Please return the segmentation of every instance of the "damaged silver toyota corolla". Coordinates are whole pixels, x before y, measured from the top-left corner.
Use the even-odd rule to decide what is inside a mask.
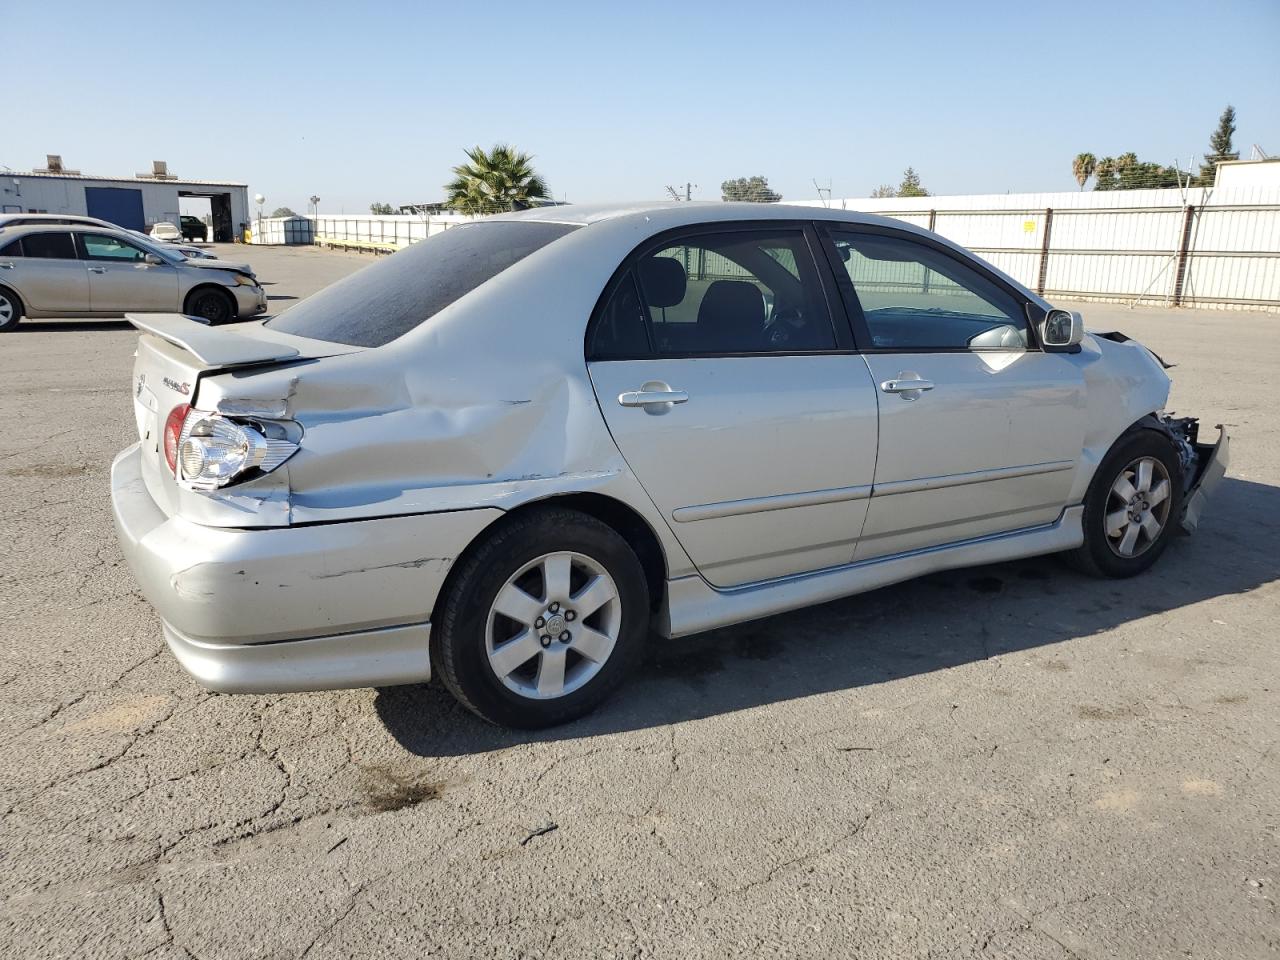
[[[178,661],[204,685],[227,692],[287,691],[421,682],[435,672],[466,706],[496,723],[536,727],[580,716],[619,685],[651,631],[673,638],[875,588],[940,569],[1061,551],[1093,574],[1123,578],[1150,567],[1178,528],[1194,528],[1208,491],[1225,473],[1227,442],[1199,443],[1196,420],[1164,414],[1170,381],[1153,353],[1118,334],[1085,334],[1079,315],[1062,311],[962,249],[928,232],[873,216],[777,205],[680,203],[619,209],[556,207],[458,226],[365,269],[266,322],[216,329],[177,315],[131,317],[141,334],[133,383],[139,440],[113,463],[114,516],[124,551]]]

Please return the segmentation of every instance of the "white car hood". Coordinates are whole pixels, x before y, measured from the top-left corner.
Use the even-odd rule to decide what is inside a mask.
[[[248,264],[227,262],[217,259],[194,259],[188,258],[185,265],[205,269],[213,269],[228,270],[252,275],[252,270]]]

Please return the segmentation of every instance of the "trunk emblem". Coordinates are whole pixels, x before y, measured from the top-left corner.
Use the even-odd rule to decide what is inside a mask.
[[[168,377],[163,377],[162,381],[166,386],[182,395],[188,395],[190,389],[189,384],[185,382],[179,383]]]

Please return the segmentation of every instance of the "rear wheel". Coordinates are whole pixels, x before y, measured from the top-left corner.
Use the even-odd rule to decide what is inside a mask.
[[[17,296],[6,288],[0,287],[0,331],[7,331],[16,327],[23,315],[23,307],[21,301]]]
[[[621,683],[640,655],[649,623],[648,587],[641,564],[624,539],[610,527],[578,511],[548,508],[520,515],[501,525],[464,561],[452,579],[431,632],[431,662],[445,685],[467,708],[495,724],[533,729],[565,722],[591,711]]]
[[[1168,438],[1155,430],[1141,429],[1120,439],[1099,467],[1085,500],[1084,526],[1085,542],[1066,557],[1078,568],[1093,575],[1120,578],[1136,575],[1151,567],[1167,547],[1181,513],[1183,493],[1181,467],[1176,450]]]
[[[212,325],[227,322],[235,318],[236,313],[235,304],[230,295],[224,291],[213,288],[203,288],[195,291],[188,297],[184,313],[188,315],[202,318]]]

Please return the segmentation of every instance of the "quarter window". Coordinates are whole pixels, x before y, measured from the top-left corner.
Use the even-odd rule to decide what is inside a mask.
[[[36,233],[28,234],[22,238],[22,244],[23,254],[28,258],[62,259],[73,260],[77,258],[73,241],[70,233]]]
[[[647,310],[654,348],[659,355],[712,355],[808,352],[835,348],[836,341],[820,280],[804,235],[800,230],[769,230],[690,235],[651,253],[638,261],[636,271]]]
[[[142,261],[146,254],[143,250],[118,238],[111,236],[85,233],[81,235],[87,258],[94,259],[124,261]]]
[[[651,352],[641,303],[637,291],[633,275],[628,271],[611,295],[600,314],[593,335],[589,354],[594,359],[611,359],[638,358],[646,356]]]
[[[873,347],[888,350],[1026,350],[1028,343],[1028,324],[1022,303],[995,283],[961,261],[930,246],[902,237],[834,231],[832,235],[836,250],[847,271],[863,313]]]

